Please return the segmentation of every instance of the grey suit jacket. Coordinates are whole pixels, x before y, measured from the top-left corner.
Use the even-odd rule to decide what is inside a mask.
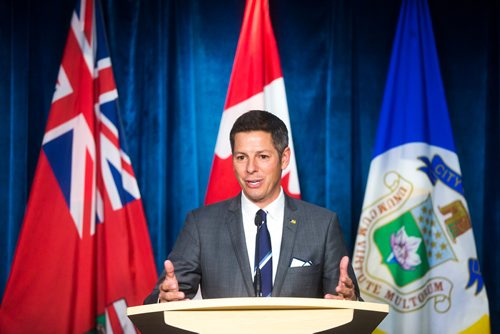
[[[174,264],[175,274],[181,289],[188,299],[194,297],[200,284],[203,298],[247,297],[255,295],[243,227],[240,195],[231,199],[194,210],[188,214],[185,224],[169,257]],[[342,257],[348,254],[341,234],[336,213],[297,199],[285,195],[285,208],[282,241],[279,261],[273,289],[272,296],[301,297],[316,297],[321,298],[327,293],[336,294],[335,290],[339,279],[339,264]],[[165,277],[164,271],[153,291],[146,299],[144,303],[157,303],[159,292],[158,288]],[[293,258],[307,262],[311,261],[313,265],[301,267],[290,267]],[[359,298],[359,290],[352,267],[349,265],[349,277],[354,280],[356,293]]]

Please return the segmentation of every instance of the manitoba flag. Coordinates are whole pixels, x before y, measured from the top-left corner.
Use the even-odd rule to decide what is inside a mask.
[[[238,194],[241,189],[234,175],[232,164],[232,156],[229,137],[230,131],[236,119],[244,113],[250,110],[256,109],[269,111],[279,117],[287,126],[289,133],[289,146],[291,150],[291,158],[289,166],[282,173],[282,186],[287,194],[294,197],[300,197],[300,191],[294,150],[283,77],[276,43],[270,19],[268,0],[247,0],[242,27],[237,48],[224,109],[219,130],[211,173],[209,181],[205,203],[209,204],[229,198]]]
[[[392,55],[376,140],[375,151],[371,164],[353,257],[353,265],[364,300],[389,304],[392,310],[374,333],[490,333],[487,295],[479,264],[471,219],[467,205],[458,156],[455,147],[441,78],[429,11],[426,0],[403,0]]]
[[[79,0],[73,15],[35,175],[20,237],[0,311],[0,333],[85,333],[105,330],[110,333],[135,332],[134,327],[126,316],[126,306],[140,304],[156,281],[156,274],[149,237],[137,182],[129,158],[124,149],[124,142],[117,106],[117,93],[106,42],[100,5],[92,0]]]

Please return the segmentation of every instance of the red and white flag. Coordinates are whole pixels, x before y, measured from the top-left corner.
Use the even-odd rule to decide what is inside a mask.
[[[109,56],[100,6],[92,0],[79,0],[73,14],[42,146],[20,237],[0,311],[0,333],[81,333],[103,331],[110,333],[135,333],[135,328],[126,316],[126,306],[141,304],[155,283],[156,271],[139,190],[129,157],[125,151],[117,105],[117,93]]]
[[[270,19],[268,0],[247,0],[243,22],[238,44],[228,91],[217,140],[214,158],[205,203],[208,204],[227,199],[238,194],[241,190],[233,171],[229,133],[236,119],[244,113],[250,110],[257,109],[269,111],[284,121],[289,131],[289,145],[291,149],[291,160],[289,166],[284,170],[282,178],[282,187],[289,196],[300,197],[300,190],[293,144],[284,83],[277,47]]]

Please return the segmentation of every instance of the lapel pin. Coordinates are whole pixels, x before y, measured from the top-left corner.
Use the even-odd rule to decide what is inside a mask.
[[[295,219],[292,219],[289,221],[290,223],[295,225],[297,223]]]

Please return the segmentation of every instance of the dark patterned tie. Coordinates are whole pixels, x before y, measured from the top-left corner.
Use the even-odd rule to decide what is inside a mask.
[[[257,227],[255,259],[255,274],[254,283],[257,296],[270,297],[272,292],[272,252],[270,235],[267,226],[266,212],[262,210],[257,211],[255,219],[255,223]]]

